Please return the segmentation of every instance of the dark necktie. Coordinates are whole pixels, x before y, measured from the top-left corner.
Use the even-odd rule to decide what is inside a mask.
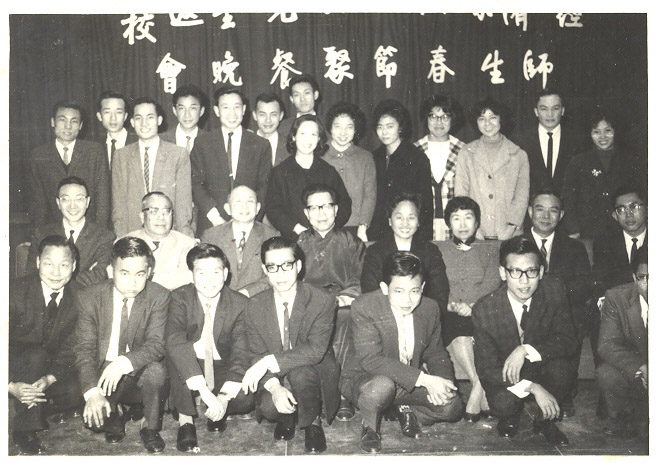
[[[547,239],[541,239],[542,244],[540,250],[544,257],[546,269],[546,272],[548,269],[548,255],[547,251],[546,246]]]
[[[75,231],[73,229],[69,231],[70,235],[68,239],[69,243],[74,244],[75,244],[74,235]]]
[[[636,238],[632,238],[632,244],[630,256],[630,262],[628,262],[632,265],[634,262],[638,251],[637,244],[638,239]]]
[[[150,173],[149,168],[150,170],[150,164],[149,160],[148,151],[149,147],[145,147],[144,150],[144,161],[143,168],[144,176],[146,191],[148,194],[150,191],[150,187],[149,183]]]
[[[187,139],[185,148],[189,154],[190,150],[191,152],[191,136],[186,136],[186,140]]]
[[[214,356],[213,345],[214,341],[213,330],[213,321],[211,309],[211,304],[205,304],[204,321],[204,375],[207,385],[210,390],[214,390],[214,369],[213,362]]]
[[[551,132],[547,132],[549,139],[548,137],[547,159],[547,171],[549,175],[549,179],[550,177],[552,180],[553,174],[553,137],[552,139],[553,133]]]
[[[116,149],[116,141],[115,139],[111,139],[110,157],[110,161],[109,165],[111,170],[111,165]]]
[[[242,263],[243,257],[243,253],[246,241],[246,232],[242,230],[242,236],[237,246],[238,267],[240,267]]]
[[[66,166],[68,166],[70,162],[70,160],[68,152],[69,148],[65,146],[64,148],[63,146],[63,161]]]
[[[50,333],[51,330],[58,312],[58,307],[56,299],[57,299],[59,292],[51,292],[51,298],[47,305],[46,316],[47,322],[46,329],[46,333],[44,333],[44,338],[47,337],[47,333]]]
[[[290,349],[289,321],[289,316],[288,303],[284,301],[283,328],[283,350],[286,351]]]
[[[154,252],[155,251],[159,248],[160,242],[161,241],[153,241],[154,246],[155,246],[152,251]]]
[[[232,164],[232,138],[233,132],[229,132],[228,135],[227,149],[228,163],[229,176],[231,180],[231,184],[233,188],[234,177],[234,174]]]
[[[123,304],[121,312],[120,330],[119,339],[119,347],[118,352],[120,356],[126,353],[127,343],[128,345],[127,338],[129,315],[128,298],[123,298]]]
[[[390,161],[390,159],[392,155],[390,154],[386,154],[386,168],[388,169]]]
[[[523,312],[520,323],[520,328],[521,326],[522,331],[525,331],[527,326],[529,316],[528,313],[528,305],[524,304],[522,305],[523,311]]]

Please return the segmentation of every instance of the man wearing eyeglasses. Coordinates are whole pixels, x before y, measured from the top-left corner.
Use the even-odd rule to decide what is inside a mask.
[[[606,400],[609,417],[603,432],[609,435],[628,437],[636,435],[645,440],[648,436],[648,385],[649,380],[648,363],[648,266],[647,247],[639,249],[634,265],[634,282],[618,286],[607,291],[602,310],[598,349],[601,362],[596,371],[597,382]]]
[[[283,237],[273,237],[264,242],[261,249],[261,259],[271,290],[264,291],[251,298],[245,314],[249,344],[253,365],[246,371],[242,383],[243,392],[256,393],[256,414],[277,423],[274,432],[274,440],[291,440],[295,433],[295,423],[305,431],[305,447],[307,452],[318,453],[326,450],[326,441],[320,416],[324,404],[327,420],[330,424],[336,412],[339,400],[338,383],[340,373],[330,342],[334,324],[335,299],[330,294],[309,284],[296,281],[302,269],[301,251],[298,245]]]
[[[116,237],[111,231],[92,221],[87,215],[90,199],[87,186],[84,180],[75,176],[69,176],[59,182],[56,203],[63,216],[62,220],[41,226],[33,231],[27,262],[27,274],[35,270],[39,244],[45,237],[52,235],[59,235],[68,239],[77,247],[79,254],[78,268],[74,275],[74,279],[83,286],[87,286],[98,283],[108,278],[106,270],[111,261],[111,252],[113,243]]]
[[[497,429],[500,437],[514,437],[518,432],[521,413],[526,403],[533,418],[533,429],[542,433],[551,445],[566,446],[570,441],[554,424],[560,416],[560,406],[569,392],[570,370],[569,356],[574,355],[577,345],[575,329],[572,321],[565,286],[552,275],[545,275],[542,254],[533,241],[523,236],[518,236],[501,243],[499,273],[505,285],[474,304],[472,314],[475,342],[474,349],[476,369],[484,389],[493,415],[499,418]]]
[[[192,275],[187,265],[186,258],[188,251],[195,246],[196,240],[180,232],[172,230],[174,219],[174,213],[172,201],[163,192],[155,191],[143,196],[140,217],[142,224],[142,228],[131,232],[126,235],[143,239],[149,246],[155,259],[152,281],[157,283],[172,291],[177,288],[192,282]]]

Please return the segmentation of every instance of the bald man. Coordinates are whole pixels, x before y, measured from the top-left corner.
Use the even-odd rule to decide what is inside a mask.
[[[232,217],[230,221],[206,230],[202,236],[202,241],[213,244],[221,248],[228,259],[230,268],[229,287],[249,297],[269,288],[261,267],[260,252],[262,243],[270,237],[279,236],[279,232],[271,226],[255,221],[261,205],[254,190],[246,186],[238,186],[231,191],[228,200],[224,205],[225,212]]]

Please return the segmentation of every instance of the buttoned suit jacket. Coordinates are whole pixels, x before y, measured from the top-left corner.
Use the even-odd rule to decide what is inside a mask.
[[[602,361],[609,364],[622,372],[623,376],[631,383],[640,366],[648,363],[648,333],[641,316],[640,296],[635,282],[614,287],[605,293],[606,298],[602,310],[598,346],[598,353]]]
[[[71,375],[75,375],[72,338],[72,334],[77,321],[77,311],[73,304],[78,291],[82,287],[73,280],[66,285],[51,329],[47,330],[46,315],[46,307],[40,278],[38,274],[32,274],[11,282],[9,286],[9,348],[19,350],[29,346],[41,346],[49,357],[49,365],[42,375],[51,374],[58,378]]]
[[[234,183],[229,176],[228,157],[221,129],[216,131],[200,134],[196,139],[190,157],[192,168],[192,185],[194,200],[198,207],[198,229],[200,234],[206,229],[213,226],[206,216],[214,207],[227,222],[230,218],[223,208],[233,187],[241,185],[246,185],[256,192],[258,201],[263,205],[267,187],[268,178],[272,167],[270,142],[243,128],[238,158],[238,163]],[[261,211],[259,218],[265,212]]]
[[[193,284],[188,284],[172,292],[165,332],[165,345],[168,362],[172,364],[183,381],[197,375],[204,375],[199,365],[193,344],[201,339],[204,323],[204,309]],[[228,380],[240,382],[249,364],[249,350],[243,314],[247,307],[248,301],[246,297],[224,286],[217,306],[213,323],[213,337],[218,352],[231,374]]]
[[[633,282],[633,268],[629,261],[624,237],[622,228],[617,225],[614,229],[609,230],[598,239],[594,241],[593,254],[594,256],[593,273],[595,285],[595,295],[598,297],[604,295],[605,291],[613,287],[627,283]],[[648,247],[648,231],[643,244],[640,248],[644,247]]]
[[[68,170],[64,165],[53,140],[46,144],[35,147],[28,156],[25,168],[28,211],[33,227],[53,222],[61,221],[62,215],[55,202],[58,192],[57,187],[60,181],[69,176],[77,176],[84,180],[87,185],[90,202],[87,212],[88,219],[102,226],[109,226],[110,212],[110,177],[107,166],[107,161],[103,147],[95,142],[78,139],[71,154]]]
[[[75,365],[77,369],[82,393],[86,392],[97,385],[105,362],[112,330],[113,314],[113,297],[114,281],[111,279],[99,284],[82,289],[78,294],[75,302],[78,318],[75,330]],[[135,298],[129,316],[127,340],[129,352],[123,354],[132,364],[133,370],[130,374],[135,374],[150,363],[162,361],[165,352],[164,341],[165,326],[170,299],[170,292],[156,283],[147,281],[145,288]]]
[[[142,226],[140,215],[142,207],[142,198],[147,193],[144,181],[143,167],[139,149],[139,143],[133,143],[115,152],[115,158],[112,164],[112,188],[113,206],[112,217],[114,230],[117,236],[122,236]],[[185,149],[160,139],[153,172],[150,191],[159,191],[167,195],[173,203],[174,215],[174,229],[189,236],[195,237],[191,227],[192,209],[191,178],[189,157]]]
[[[84,286],[89,286],[108,279],[106,268],[111,262],[111,254],[114,241],[116,237],[113,232],[86,219],[84,225],[75,242],[79,255],[78,267],[74,276],[76,281]],[[33,231],[28,257],[28,272],[35,271],[39,243],[46,237],[52,235],[66,236],[63,221],[42,225]]]
[[[528,314],[529,316],[523,342],[535,348],[541,356],[542,360],[523,367],[521,374],[521,379],[535,380],[540,365],[558,358],[566,358],[576,353],[577,343],[575,329],[572,319],[566,289],[560,280],[550,275],[544,275],[537,290],[533,295]],[[472,319],[474,327],[474,343],[475,364],[478,375],[483,382],[492,386],[513,386],[509,381],[503,381],[502,368],[507,358],[517,346],[521,345],[516,320],[507,295],[507,286],[505,285],[479,300],[472,308]],[[564,375],[569,374],[567,363],[563,361],[565,370]],[[561,367],[563,363],[555,363]]]
[[[354,354],[349,358],[341,376],[341,390],[351,390],[354,384],[358,384],[364,375],[376,375],[388,377],[405,390],[411,392],[414,388],[425,363],[429,374],[439,376],[445,379],[454,380],[454,372],[449,355],[443,344],[441,333],[440,310],[435,300],[424,296],[413,312],[414,340],[413,356],[409,365],[402,363],[399,359],[398,327],[388,298],[379,289],[360,296],[353,301],[351,309],[352,333],[350,341],[354,348]]]
[[[581,145],[578,141],[578,137],[575,132],[567,126],[561,124],[560,145],[557,151],[557,159],[552,178],[549,176],[543,156],[540,144],[537,125],[522,133],[518,140],[518,145],[527,152],[530,172],[530,199],[535,194],[547,187],[558,194],[562,191],[562,187],[567,167],[572,157],[581,151]],[[554,156],[556,155],[555,149]]]
[[[230,274],[229,287],[236,291],[243,289],[247,291],[250,297],[270,287],[263,272],[260,254],[262,242],[274,236],[279,236],[279,232],[271,226],[259,222],[255,222],[243,249],[242,265],[238,266],[237,248],[233,236],[232,221],[207,229],[202,236],[202,242],[210,243],[219,247],[229,260]]]
[[[283,348],[272,288],[260,293],[249,299],[249,304],[245,314],[249,344],[253,363],[273,353],[281,371],[275,374],[269,372],[260,380],[259,389],[269,379],[275,377],[282,378],[295,367],[314,366],[320,378],[324,405],[328,422],[331,423],[338,407],[339,399],[338,384],[340,373],[330,342],[335,320],[335,298],[323,290],[298,281],[296,295],[291,312],[289,328],[291,349],[283,352]]]

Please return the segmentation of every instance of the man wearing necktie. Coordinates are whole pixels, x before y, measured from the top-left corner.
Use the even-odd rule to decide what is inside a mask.
[[[378,453],[381,449],[380,420],[387,413],[399,420],[402,432],[406,437],[419,438],[422,434],[421,424],[429,426],[437,422],[455,422],[461,419],[464,405],[456,392],[455,378],[449,355],[443,344],[441,333],[440,310],[435,300],[422,296],[425,280],[425,272],[420,258],[408,251],[397,251],[387,257],[383,263],[380,289],[359,296],[351,305],[352,330],[350,342],[353,355],[348,358],[341,377],[340,389],[344,396],[360,409],[363,419],[360,437],[360,448],[367,453]]]
[[[112,91],[105,91],[99,96],[97,107],[96,117],[101,124],[106,133],[98,141],[105,146],[106,150],[108,165],[111,173],[112,160],[116,151],[138,140],[134,132],[126,130],[125,123],[130,112],[130,107],[127,98],[122,94]]]
[[[578,348],[571,358],[571,382],[570,393],[560,405],[563,417],[569,417],[575,414],[573,399],[577,392],[578,371],[579,367],[583,340],[585,336],[589,334],[592,324],[589,301],[593,295],[593,283],[589,258],[585,247],[583,243],[570,237],[558,226],[564,214],[561,200],[556,193],[547,188],[539,191],[532,197],[528,210],[532,225],[529,231],[525,233],[526,237],[534,241],[542,254],[545,262],[544,273],[558,277],[566,287],[572,315],[578,338]],[[598,316],[598,309],[594,315]]]
[[[170,375],[172,406],[178,413],[179,428],[176,447],[183,452],[194,451],[198,444],[194,419],[198,415],[194,400],[197,396],[206,406],[207,430],[211,432],[224,432],[228,415],[249,413],[254,408],[254,395],[246,395],[241,389],[241,383],[249,361],[249,352],[243,313],[247,308],[247,298],[224,285],[229,273],[229,262],[221,249],[214,245],[203,243],[194,247],[187,255],[187,263],[193,275],[193,282],[176,290],[172,294],[165,334],[166,357]]]
[[[130,124],[135,128],[139,141],[116,151],[112,165],[112,216],[113,228],[117,236],[123,236],[141,226],[140,214],[142,197],[149,192],[160,191],[169,197],[176,212],[173,225],[174,229],[192,238],[194,234],[191,226],[192,216],[192,201],[190,159],[185,149],[159,138],[158,130],[163,120],[161,108],[153,99],[143,97],[136,100]]]
[[[597,382],[601,390],[608,409],[608,420],[604,430],[605,434],[626,437],[638,436],[646,442],[648,435],[648,392],[649,382],[648,359],[648,323],[649,317],[648,294],[648,267],[647,248],[641,248],[638,252],[634,265],[634,282],[618,286],[607,291],[601,314],[601,323],[598,346],[598,351],[601,361],[596,371]]]
[[[334,328],[335,304],[334,298],[322,290],[297,280],[302,267],[301,250],[294,242],[282,237],[273,237],[264,242],[261,249],[262,268],[266,275],[271,288],[252,297],[245,312],[249,345],[253,360],[242,381],[243,392],[256,394],[256,414],[277,423],[274,432],[275,440],[289,440],[294,437],[296,420],[299,427],[305,431],[305,447],[307,452],[318,453],[326,450],[326,441],[320,416],[324,404],[327,420],[330,424],[337,410],[339,398],[338,386],[339,370],[330,342],[331,335]]]
[[[186,149],[189,155],[193,147],[196,138],[200,133],[199,121],[205,113],[208,102],[207,96],[195,85],[189,84],[177,88],[176,92],[172,95],[172,110],[178,124],[161,134],[162,139],[175,144]]]
[[[570,440],[554,425],[560,417],[560,405],[569,394],[571,368],[570,359],[577,349],[577,340],[565,287],[560,280],[551,275],[545,275],[542,254],[533,240],[523,236],[518,236],[501,243],[499,273],[505,285],[477,302],[473,308],[475,365],[493,415],[499,418],[497,429],[500,437],[512,437],[517,434],[522,410],[526,402],[534,421],[534,430],[542,433],[550,445],[567,446]]]
[[[236,87],[222,87],[215,92],[213,109],[220,122],[221,126],[219,130],[201,134],[196,138],[190,157],[192,165],[192,184],[194,199],[199,211],[197,223],[200,234],[208,228],[222,224],[229,220],[229,216],[223,208],[232,189],[237,186],[244,185],[256,191],[259,202],[263,203],[267,187],[267,182],[272,167],[270,143],[252,132],[243,129],[242,125],[246,107],[245,98]]]
[[[104,432],[106,441],[112,444],[122,441],[125,436],[125,411],[122,416],[118,410],[119,405],[143,402],[144,416],[141,422],[140,436],[145,448],[151,453],[161,452],[165,445],[160,435],[163,405],[167,395],[166,381],[167,371],[162,361],[164,357],[164,335],[170,296],[169,291],[156,283],[148,281],[154,265],[154,259],[148,244],[139,238],[125,237],[115,243],[112,252],[112,279],[100,284],[88,287],[81,291],[76,302],[78,321],[75,331],[76,342],[75,351],[76,365],[85,402],[83,421],[88,428],[98,432]]]
[[[8,391],[15,408],[12,428],[14,444],[18,444],[22,454],[34,455],[47,452],[36,433],[44,428],[45,419],[50,414],[74,409],[82,404],[82,399],[76,373],[73,366],[72,335],[78,314],[74,308],[74,299],[81,286],[71,279],[77,264],[77,251],[64,236],[52,235],[44,238],[39,244],[36,259],[38,272],[9,283],[9,380]],[[72,414],[68,412],[57,417],[56,422],[64,421]]]

